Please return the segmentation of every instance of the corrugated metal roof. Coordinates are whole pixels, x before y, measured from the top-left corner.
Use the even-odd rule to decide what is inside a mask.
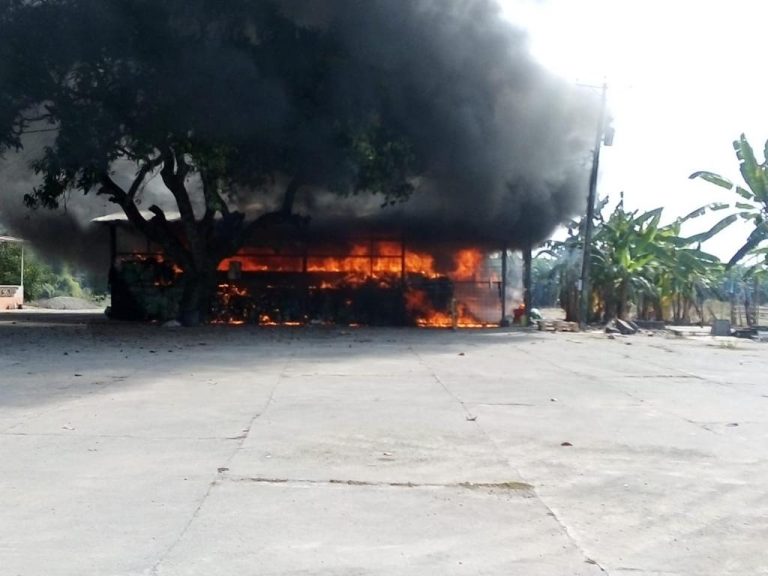
[[[24,240],[19,238],[8,236],[0,235],[0,242],[20,243],[24,243],[26,241]]]

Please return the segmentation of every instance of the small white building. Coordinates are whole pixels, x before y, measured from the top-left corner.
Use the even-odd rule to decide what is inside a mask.
[[[23,240],[8,236],[0,236],[0,244],[7,243],[21,244],[21,253],[20,268],[18,272],[18,284],[0,284],[0,310],[19,309],[23,307],[24,299],[24,287],[23,283],[24,269],[24,263]]]

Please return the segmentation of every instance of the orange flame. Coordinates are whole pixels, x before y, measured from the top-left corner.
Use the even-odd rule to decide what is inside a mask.
[[[480,328],[487,327],[488,323],[483,323],[471,313],[465,304],[452,300],[449,312],[435,310],[426,293],[421,290],[410,290],[405,294],[406,302],[406,308],[413,316],[417,325],[421,327],[448,328]]]
[[[242,275],[258,273],[308,273],[308,288],[313,291],[356,287],[372,281],[386,288],[403,285],[406,310],[415,323],[422,327],[483,327],[488,326],[472,314],[466,302],[456,300],[436,303],[431,300],[428,292],[421,288],[423,281],[447,278],[455,282],[473,282],[489,276],[483,267],[485,262],[483,253],[476,249],[462,249],[454,254],[453,270],[438,270],[434,257],[430,253],[404,249],[401,242],[374,241],[355,244],[339,255],[337,246],[315,246],[307,253],[280,251],[270,248],[247,248],[219,263],[218,271],[229,275],[229,282],[219,285],[214,323],[238,324],[257,323],[263,326],[289,325],[296,326],[303,322],[281,320],[281,311],[259,311],[257,302],[240,281]],[[165,262],[162,255],[151,255],[143,258],[161,265]],[[171,277],[182,271],[173,265]]]
[[[468,249],[457,252],[454,257],[455,267],[453,272],[450,276],[456,280],[474,280],[477,276],[483,261],[483,256],[479,250],[473,249]]]

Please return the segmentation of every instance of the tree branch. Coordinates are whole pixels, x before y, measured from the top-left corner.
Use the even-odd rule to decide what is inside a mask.
[[[110,196],[111,201],[122,206],[127,201],[127,193],[118,185],[112,179],[108,174],[104,173],[100,175],[100,180],[102,187],[96,194]]]
[[[173,195],[178,207],[182,220],[185,224],[190,223],[194,223],[195,219],[193,208],[184,182],[189,166],[180,157],[175,154],[171,148],[167,148],[162,155],[162,159],[163,167],[161,171],[161,176],[165,185]]]
[[[152,241],[158,244],[179,264],[186,268],[189,264],[189,257],[185,248],[174,233],[161,210],[156,205],[149,209],[157,216],[151,220],[147,220],[129,196],[128,192],[122,189],[108,174],[104,173],[101,177],[102,188],[98,193],[107,195],[122,208],[129,222]]]
[[[205,259],[205,240],[198,229],[192,204],[184,181],[190,167],[185,161],[182,154],[176,154],[170,145],[163,151],[162,156],[163,167],[160,172],[163,181],[172,194],[179,209],[181,224],[185,234],[193,260],[199,266],[205,266],[201,259]]]
[[[20,121],[25,124],[29,124],[44,121],[50,122],[54,119],[54,115],[50,113],[47,113],[34,116],[28,116],[20,115]]]
[[[286,216],[291,215],[293,210],[293,207],[297,193],[303,184],[302,180],[296,175],[289,183],[286,189],[281,210],[281,213]]]
[[[206,236],[211,232],[216,213],[220,212],[225,220],[230,215],[230,211],[219,190],[221,182],[219,178],[213,178],[201,171],[201,175],[203,194],[206,208],[205,213],[200,223],[201,232]]]
[[[150,160],[142,166],[127,193],[128,199],[129,201],[133,202],[137,193],[147,176],[149,174],[155,170],[163,161],[162,155],[160,155],[155,158]]]

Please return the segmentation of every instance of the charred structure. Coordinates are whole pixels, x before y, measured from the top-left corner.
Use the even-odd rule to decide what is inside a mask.
[[[478,248],[455,248],[448,244],[430,245],[407,240],[401,235],[375,235],[350,228],[342,231],[280,235],[274,231],[251,235],[246,246],[220,263],[217,273],[216,293],[211,299],[210,318],[214,323],[276,325],[301,325],[313,323],[355,325],[403,325],[427,327],[480,327],[498,325],[521,301],[519,257],[504,251],[489,253]],[[109,273],[112,296],[111,316],[119,319],[164,321],[178,317],[183,271],[154,246],[144,244],[122,221],[106,218],[99,221],[109,227],[112,240],[112,265]]]

